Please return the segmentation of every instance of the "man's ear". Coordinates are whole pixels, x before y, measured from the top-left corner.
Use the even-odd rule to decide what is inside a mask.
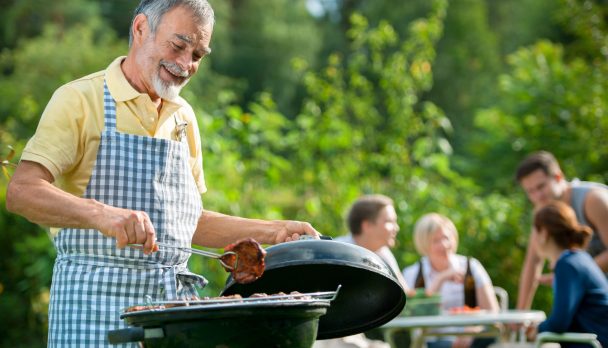
[[[553,177],[556,182],[560,182],[565,179],[563,174],[560,170],[559,172],[555,173]]]
[[[361,232],[363,233],[369,229],[372,223],[370,220],[363,220],[361,224]]]
[[[133,23],[131,28],[133,36],[133,42],[142,42],[143,40],[149,32],[149,27],[147,18],[142,12],[134,18]]]

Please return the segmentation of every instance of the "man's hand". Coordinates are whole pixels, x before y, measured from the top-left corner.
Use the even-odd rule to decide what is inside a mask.
[[[95,200],[78,197],[61,190],[53,185],[54,178],[48,169],[39,163],[27,161],[21,161],[15,171],[7,190],[7,209],[12,212],[23,216],[31,221],[45,226],[66,228],[67,227],[87,229],[92,228],[101,231],[104,235],[117,238],[117,247],[123,248],[130,243],[143,244],[143,251],[148,254],[159,249],[155,244],[156,234],[148,216],[142,212],[123,209],[109,206]]]
[[[554,274],[552,273],[546,273],[548,274],[543,274],[538,277],[538,282],[543,285],[550,286],[552,286],[554,277]]]
[[[301,235],[307,235],[311,236],[315,239],[319,239],[320,233],[314,229],[310,223],[298,221],[285,220],[281,229],[278,230],[275,237],[275,244],[291,241],[299,240]]]
[[[98,230],[106,236],[116,238],[116,244],[118,248],[123,248],[129,244],[143,244],[143,253],[149,254],[158,250],[158,246],[155,244],[156,238],[156,233],[148,215],[144,212],[106,206],[102,209],[102,213],[96,220],[96,225]]]

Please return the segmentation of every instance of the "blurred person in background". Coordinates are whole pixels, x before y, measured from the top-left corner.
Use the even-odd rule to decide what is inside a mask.
[[[397,222],[397,216],[392,199],[384,195],[378,194],[365,195],[356,200],[351,206],[347,215],[346,221],[350,234],[336,238],[335,240],[360,246],[376,253],[390,268],[399,282],[406,292],[412,294],[411,290],[405,281],[400,271],[400,268],[391,250],[395,246],[397,233],[399,232],[400,228]]]
[[[498,312],[499,307],[490,277],[479,261],[474,258],[456,254],[458,243],[458,233],[456,227],[450,219],[437,213],[430,213],[421,217],[416,223],[414,229],[414,241],[416,249],[422,257],[418,262],[404,269],[403,274],[405,281],[415,287],[425,289],[426,295],[440,294],[442,309],[446,311],[463,308],[465,304],[472,309],[476,308],[492,312]],[[484,347],[492,343],[495,339],[474,339],[469,336],[448,336],[439,338],[427,338],[427,345],[431,348],[449,348]],[[470,298],[471,303],[467,304],[465,279],[468,275],[471,279],[470,288],[472,292]]]
[[[395,245],[395,239],[400,228],[397,222],[397,216],[392,199],[384,195],[374,194],[362,196],[353,203],[348,212],[346,221],[350,234],[334,238],[335,241],[358,245],[375,253],[387,264],[406,293],[410,291],[401,273],[397,262],[391,250]],[[318,341],[312,348],[390,348],[387,343],[372,338],[378,338],[378,332],[373,330],[365,334],[370,335],[369,339],[364,333],[335,339]]]
[[[608,243],[608,187],[602,184],[577,180],[567,181],[554,155],[546,151],[539,151],[529,155],[520,163],[516,171],[516,178],[533,205],[533,210],[537,211],[553,200],[559,200],[567,204],[574,210],[579,223],[590,227],[593,231],[593,237],[585,250],[592,256],[604,273],[608,272],[608,251],[606,247]],[[552,274],[541,275],[545,261],[538,254],[536,247],[538,234],[532,230],[520,279],[516,308],[521,309],[530,309],[539,281],[548,285],[552,283]]]
[[[127,327],[119,317],[121,308],[146,302],[146,295],[157,301],[191,298],[198,295],[197,289],[207,283],[204,278],[188,270],[189,253],[172,249],[158,251],[157,241],[188,248],[193,244],[218,248],[249,236],[263,244],[274,244],[297,239],[305,233],[318,239],[318,233],[310,224],[296,221],[270,221],[240,218],[202,209],[201,195],[206,189],[203,172],[200,134],[192,107],[178,95],[211,51],[210,42],[214,24],[214,12],[206,0],[143,0],[136,9],[130,28],[130,44],[127,56],[116,58],[106,69],[68,83],[56,90],[44,111],[35,134],[28,142],[8,187],[6,198],[7,210],[22,215],[32,222],[50,227],[57,253],[53,274],[50,300],[48,347],[109,346],[107,331]],[[140,244],[143,251],[124,247],[129,244]]]
[[[593,232],[590,227],[578,223],[575,213],[566,203],[555,201],[547,204],[535,214],[534,221],[537,251],[540,257],[549,261],[550,268],[554,271],[553,284],[553,303],[550,316],[538,326],[538,332],[583,332],[596,334],[602,346],[608,347],[608,281],[600,268],[590,255],[583,249],[591,238]],[[537,332],[530,332],[529,337],[533,339]]]

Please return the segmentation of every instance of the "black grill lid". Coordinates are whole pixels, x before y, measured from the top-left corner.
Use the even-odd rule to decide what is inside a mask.
[[[329,240],[300,240],[267,247],[266,268],[261,278],[249,284],[237,284],[230,276],[221,295],[239,294],[246,297],[254,293],[271,293],[298,291],[302,293],[335,290],[338,286],[342,286],[336,299],[332,302],[325,315],[321,317],[317,338],[326,339],[351,335],[369,330],[380,326],[397,316],[405,306],[406,296],[395,275],[379,256],[364,248],[351,244]]]

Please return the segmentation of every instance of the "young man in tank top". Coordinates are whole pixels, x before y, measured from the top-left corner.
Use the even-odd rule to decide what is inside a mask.
[[[587,249],[589,253],[604,272],[608,272],[608,251],[606,247],[608,243],[608,186],[602,184],[575,180],[567,181],[555,157],[550,152],[540,151],[531,154],[522,161],[516,170],[516,178],[537,211],[553,200],[559,200],[568,204],[575,210],[578,222],[592,228],[594,232],[593,237]],[[529,309],[539,281],[543,283],[551,283],[553,275],[541,275],[544,262],[537,252],[536,248],[537,242],[535,233],[531,233],[525,259],[520,278],[517,306],[518,309]]]

